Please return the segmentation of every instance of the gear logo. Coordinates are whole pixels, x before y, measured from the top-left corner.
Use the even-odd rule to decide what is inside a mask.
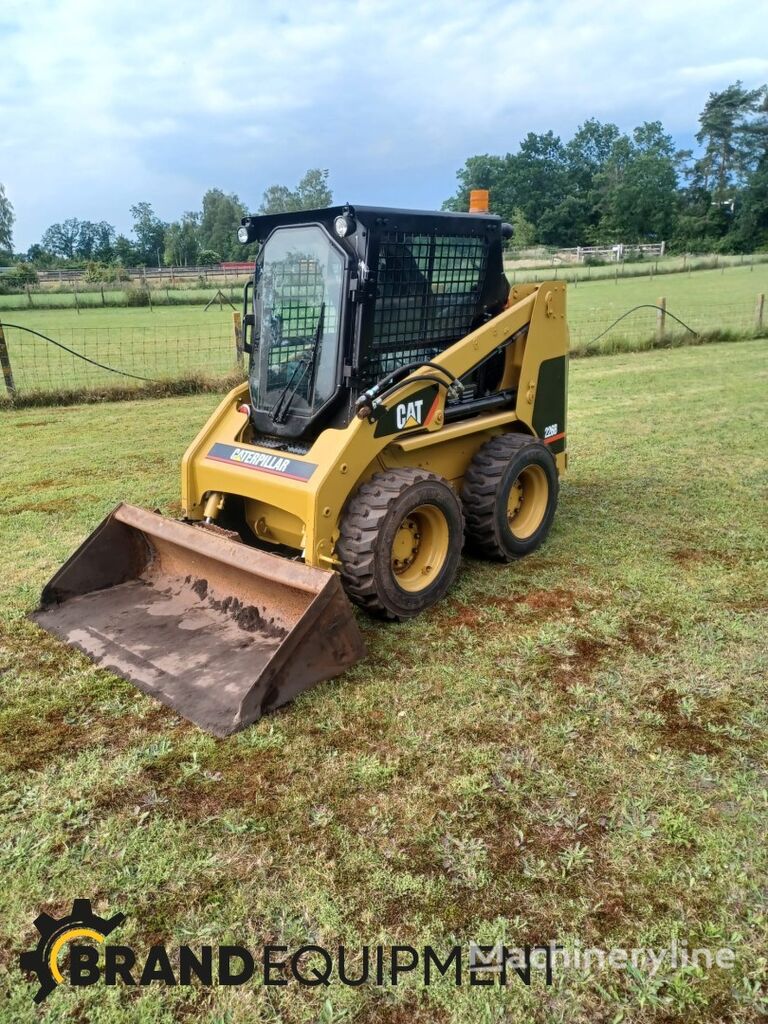
[[[63,946],[71,941],[86,938],[100,943],[126,919],[124,913],[117,913],[107,920],[93,913],[90,899],[74,899],[70,914],[57,920],[46,913],[41,913],[34,922],[40,936],[37,946],[34,950],[23,952],[20,956],[20,965],[22,969],[36,974],[40,985],[33,1002],[39,1004],[60,984],[65,981],[58,965],[58,959]]]

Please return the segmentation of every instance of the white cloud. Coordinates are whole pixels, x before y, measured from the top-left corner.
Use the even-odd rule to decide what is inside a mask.
[[[768,62],[761,55],[762,22],[758,5],[720,0],[648,0],[641,6],[629,0],[594,0],[588,5],[562,0],[549,3],[448,0],[424,6],[403,0],[309,0],[293,10],[271,0],[254,5],[227,0],[166,0],[161,4],[95,0],[5,0],[0,17],[0,128],[0,175],[18,212],[17,243],[30,244],[50,221],[72,215],[108,219],[125,229],[128,204],[147,197],[168,218],[196,205],[210,184],[236,190],[255,208],[263,188],[273,180],[294,181],[308,165],[329,167],[340,199],[436,205],[452,190],[454,172],[472,152],[511,150],[526,132],[552,129],[567,136],[588,115],[613,120],[627,129],[642,120],[660,118],[671,132],[690,137],[707,93],[741,76],[750,85],[768,79]]]

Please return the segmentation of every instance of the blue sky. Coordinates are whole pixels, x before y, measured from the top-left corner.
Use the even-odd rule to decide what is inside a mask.
[[[148,199],[165,220],[197,207],[208,186],[236,192],[255,211],[267,184],[293,184],[308,166],[328,167],[336,200],[432,208],[454,191],[456,171],[471,153],[510,151],[528,131],[554,130],[566,137],[588,116],[612,120],[627,130],[643,120],[660,119],[681,144],[690,145],[706,95],[740,77],[750,86],[768,81],[764,8],[753,0],[547,1],[446,0],[426,5],[407,0],[307,0],[290,8],[284,3],[219,0],[133,0],[4,0],[0,8],[0,176],[16,211],[15,247],[25,250],[51,222],[69,217],[108,221],[127,232],[130,204]]]

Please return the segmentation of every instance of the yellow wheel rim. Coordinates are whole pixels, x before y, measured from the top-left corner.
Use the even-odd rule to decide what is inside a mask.
[[[422,505],[413,510],[403,519],[393,539],[391,555],[392,570],[399,587],[409,592],[418,592],[429,586],[438,576],[447,558],[449,543],[449,529],[443,513],[434,505]]]
[[[510,489],[507,505],[507,518],[510,530],[515,538],[520,540],[527,539],[538,529],[544,518],[547,506],[549,487],[546,474],[540,466],[530,465],[522,470]]]

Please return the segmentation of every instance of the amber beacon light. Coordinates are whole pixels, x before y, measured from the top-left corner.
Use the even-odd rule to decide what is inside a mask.
[[[489,211],[489,190],[485,189],[476,189],[470,191],[469,212],[472,213],[487,214]]]

